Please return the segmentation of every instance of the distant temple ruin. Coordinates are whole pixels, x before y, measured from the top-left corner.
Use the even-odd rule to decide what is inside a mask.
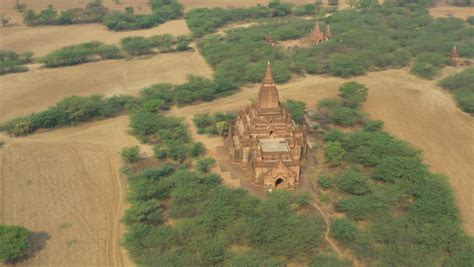
[[[270,188],[294,188],[299,184],[301,163],[306,156],[308,148],[303,127],[296,124],[292,119],[287,107],[280,103],[278,90],[272,77],[271,66],[268,61],[265,78],[259,90],[257,102],[249,105],[238,113],[238,117],[234,125],[230,127],[226,141],[227,146],[231,160],[246,170],[254,183]]]
[[[450,53],[450,58],[454,61],[456,65],[462,65],[462,61],[458,53],[458,51],[456,45],[454,45]]]
[[[315,26],[308,38],[308,40],[312,43],[316,43],[316,44],[327,41],[328,40],[332,38],[332,35],[331,30],[329,24],[326,24],[326,28],[324,32],[323,33],[320,29],[319,21],[317,21]]]

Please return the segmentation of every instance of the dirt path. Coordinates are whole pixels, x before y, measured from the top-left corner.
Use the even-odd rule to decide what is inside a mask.
[[[18,265],[51,266],[132,266],[127,253],[121,246],[120,242],[124,229],[120,222],[125,206],[126,180],[120,172],[122,163],[118,153],[122,147],[133,145],[138,142],[125,132],[128,127],[128,118],[124,116],[104,121],[34,135],[24,138],[16,138],[0,137],[6,144],[0,151],[1,223],[23,225],[35,232],[40,237],[35,242],[35,246],[44,247],[36,252],[34,256]]]
[[[433,171],[443,173],[449,176],[464,223],[467,232],[474,235],[474,194],[474,168],[472,164],[474,160],[474,118],[463,112],[457,107],[451,95],[436,85],[436,81],[424,81],[410,75],[406,69],[400,70],[390,70],[372,73],[368,75],[351,79],[366,84],[369,88],[369,98],[363,109],[374,119],[382,119],[385,123],[385,128],[399,138],[406,140],[423,150],[425,162],[430,165]],[[320,99],[337,96],[339,85],[348,80],[331,77],[309,76],[283,85],[278,86],[281,99],[290,98],[304,101],[310,106],[314,106]],[[203,112],[230,111],[240,109],[256,97],[259,85],[243,88],[239,93],[210,102],[172,110],[173,114],[189,118],[198,113]],[[444,72],[460,71],[453,69],[448,69]]]

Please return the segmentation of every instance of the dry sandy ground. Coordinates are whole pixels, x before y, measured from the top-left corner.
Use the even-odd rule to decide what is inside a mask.
[[[462,19],[466,19],[470,16],[474,16],[474,8],[473,6],[469,7],[465,7],[445,6],[437,6],[429,9],[429,13],[434,17],[452,17],[450,16],[457,17]]]
[[[50,26],[32,27],[22,26],[0,27],[0,49],[19,51],[30,51],[34,52],[34,56],[39,57],[43,56],[55,50],[69,45],[73,45],[94,40],[103,42],[109,44],[118,44],[122,38],[130,36],[143,36],[148,37],[154,35],[169,33],[176,35],[188,34],[190,32],[184,20],[172,20],[154,28],[142,30],[123,32],[118,32],[108,31],[105,26],[98,24],[86,24],[63,26]]]
[[[472,164],[474,160],[474,118],[463,112],[457,107],[451,95],[436,85],[436,81],[423,81],[411,75],[405,70],[387,70],[352,79],[366,84],[369,88],[369,96],[364,108],[373,119],[380,119],[384,121],[386,129],[394,135],[411,143],[423,150],[425,162],[430,165],[433,171],[444,173],[450,177],[450,182],[455,191],[456,199],[461,210],[466,230],[474,236],[474,211],[473,207],[474,199],[474,168]],[[321,98],[337,96],[339,85],[348,80],[332,77],[311,76],[279,86],[280,95],[283,99],[290,98],[304,101],[308,103],[308,107],[313,107]],[[230,111],[239,109],[249,103],[251,99],[255,99],[258,91],[258,85],[244,88],[237,94],[211,102],[171,110],[172,114],[190,118],[194,114],[202,112]],[[212,150],[223,142],[219,139],[211,139],[201,136],[195,136],[201,140]]]
[[[188,74],[202,75],[208,77],[212,76],[212,71],[198,52],[180,52],[157,55],[146,59],[140,59],[97,62],[68,67],[52,69],[41,68],[31,70],[25,73],[12,74],[0,76],[0,122],[14,116],[43,110],[66,96],[100,94],[106,95],[123,94],[134,94],[140,89],[153,84],[162,82],[175,83],[180,83],[184,82]]]
[[[0,223],[22,225],[32,230],[35,234],[34,245],[41,248],[32,257],[17,265],[40,266],[132,266],[127,254],[120,244],[124,228],[120,221],[125,205],[126,180],[120,172],[122,162],[118,154],[122,147],[134,145],[138,142],[125,132],[128,127],[128,117],[124,116],[104,121],[37,134],[23,138],[12,138],[0,137],[7,143],[0,150]]]

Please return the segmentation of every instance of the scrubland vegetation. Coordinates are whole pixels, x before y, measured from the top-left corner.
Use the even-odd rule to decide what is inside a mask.
[[[236,120],[237,114],[233,112],[223,113],[219,112],[213,114],[205,113],[197,114],[193,117],[193,121],[196,127],[199,134],[205,134],[213,136],[217,135],[220,136],[227,136],[229,126]]]
[[[459,73],[453,74],[447,77],[440,82],[440,85],[444,88],[451,91],[454,95],[459,105],[464,111],[469,113],[474,114],[474,68],[469,68]]]
[[[330,173],[326,173],[319,178],[319,183],[322,188],[337,198],[336,209],[347,216],[334,220],[331,225],[331,235],[355,254],[360,259],[372,265],[390,266],[470,266],[474,262],[473,253],[474,240],[463,233],[457,207],[447,180],[443,175],[431,173],[421,159],[421,152],[415,149],[408,143],[398,140],[382,130],[383,123],[366,120],[362,124],[356,125],[355,129],[349,132],[332,129],[327,130],[324,135],[325,147],[325,158],[331,165]],[[357,99],[352,109],[356,111],[365,99],[367,89],[362,85],[354,83],[346,83],[340,87],[341,97],[336,105],[350,105],[348,99]],[[327,121],[323,117],[319,118],[321,125],[326,125]],[[322,101],[323,106],[327,107],[325,103],[337,101],[332,99]],[[358,89],[347,94],[349,87]],[[337,124],[338,120],[330,122]]]
[[[0,50],[0,75],[11,73],[24,72],[29,70],[24,64],[31,63],[33,55],[33,53],[28,51],[26,52],[19,53],[11,51]]]
[[[65,98],[53,106],[44,111],[25,116],[18,117],[0,125],[0,130],[6,131],[10,134],[16,136],[24,136],[32,133],[38,129],[43,128],[53,128],[74,125],[79,123],[97,119],[101,119],[115,116],[124,110],[132,98],[128,96],[115,96],[108,98],[96,95],[86,97],[74,96]]]
[[[214,67],[216,78],[228,77],[229,82],[238,83],[255,82],[263,75],[265,63],[269,58],[273,63],[276,82],[287,82],[293,73],[328,74],[336,76],[347,77],[365,74],[367,71],[405,67],[415,61],[411,70],[413,74],[423,78],[432,79],[438,74],[442,66],[452,64],[448,56],[451,48],[456,44],[461,57],[473,58],[474,54],[473,28],[458,18],[444,18],[432,19],[423,5],[405,5],[401,3],[387,3],[381,6],[377,5],[337,12],[324,19],[319,19],[322,30],[328,22],[332,27],[333,37],[330,41],[308,47],[301,47],[291,50],[278,46],[274,48],[264,39],[271,35],[274,40],[279,41],[299,39],[309,34],[315,23],[315,20],[305,20],[294,17],[280,18],[276,20],[268,19],[249,27],[228,30],[225,36],[217,35],[207,35],[200,40],[199,46],[208,63]],[[258,10],[268,9],[261,6],[247,9],[198,9],[187,14],[187,22],[195,36],[201,36],[228,22],[255,17]],[[214,20],[205,20],[209,17],[217,18]],[[251,15],[238,15],[242,13]]]
[[[29,239],[30,231],[24,227],[12,225],[0,225],[0,261],[7,262],[11,262],[23,256],[28,248],[30,247],[30,243]]]
[[[24,6],[19,10],[23,13],[23,20],[25,24],[29,26],[48,25],[64,25],[84,23],[102,23],[106,25],[109,30],[118,31],[132,30],[150,28],[156,26],[169,20],[177,18],[183,14],[183,7],[175,0],[150,0],[149,4],[152,10],[152,14],[142,15],[135,15],[133,8],[129,7],[123,12],[110,11],[102,5],[101,0],[94,0],[83,9],[70,9],[59,12],[51,5],[38,13]]]

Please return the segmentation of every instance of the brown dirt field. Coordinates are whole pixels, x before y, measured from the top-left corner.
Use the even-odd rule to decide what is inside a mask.
[[[0,223],[22,225],[32,230],[37,238],[34,242],[35,246],[44,246],[30,258],[15,266],[133,266],[127,253],[119,244],[125,229],[120,222],[125,206],[126,179],[120,172],[122,162],[118,154],[121,148],[137,144],[136,140],[125,132],[128,127],[128,117],[123,116],[104,121],[37,134],[23,138],[11,138],[0,136],[6,143],[0,152]]]
[[[451,95],[436,85],[436,81],[427,81],[421,80],[409,74],[407,70],[390,70],[372,73],[365,76],[352,79],[366,84],[369,88],[369,98],[363,109],[374,119],[379,119],[385,121],[385,128],[396,136],[409,142],[423,150],[425,162],[430,165],[433,171],[443,173],[449,176],[464,223],[465,228],[469,233],[474,235],[474,195],[470,192],[474,191],[474,169],[472,165],[474,158],[474,118],[463,112],[457,107]],[[331,77],[309,76],[278,86],[280,95],[283,99],[290,98],[305,101],[311,109],[322,98],[336,96],[340,85],[347,80]],[[237,110],[256,98],[259,85],[255,85],[243,89],[237,94],[210,102],[171,110],[172,114],[190,118],[196,113]],[[197,140],[203,140],[210,151],[222,144],[220,139],[209,139],[200,135],[196,135]],[[448,68],[448,72],[455,71]]]
[[[455,17],[463,19],[467,19],[470,16],[474,16],[474,8],[473,6],[469,7],[465,7],[445,6],[437,6],[429,9],[429,11],[430,15],[436,18],[439,17]]]
[[[25,73],[12,74],[0,76],[0,122],[18,115],[40,111],[55,103],[64,97],[74,95],[82,95],[101,94],[105,95],[124,94],[135,94],[142,88],[159,82],[178,83],[184,82],[188,74],[202,75],[208,77],[212,76],[212,71],[198,52],[178,52],[159,55],[144,59],[105,61],[90,63],[69,67],[50,69],[45,68],[33,69]]]
[[[73,8],[85,8],[87,4],[91,2],[91,0],[30,0],[20,0],[20,3],[25,3],[30,8],[36,10],[40,10],[44,9],[48,7],[48,5],[53,5],[58,11]],[[112,10],[118,10],[123,11],[127,7],[133,7],[136,13],[147,13],[151,11],[148,5],[148,0],[120,0],[120,4],[115,4],[113,0],[102,0],[102,4],[106,7]],[[0,3],[0,10],[14,10],[14,6],[17,0],[2,0]]]
[[[0,49],[19,51],[33,51],[35,57],[40,57],[55,50],[66,46],[78,44],[94,40],[103,42],[109,44],[118,44],[122,38],[130,36],[141,36],[148,37],[154,35],[169,33],[176,35],[188,34],[190,32],[186,24],[185,20],[172,20],[154,28],[142,30],[122,32],[118,32],[108,31],[105,26],[98,24],[83,24],[63,26],[48,26],[34,27],[20,26],[0,27]]]

